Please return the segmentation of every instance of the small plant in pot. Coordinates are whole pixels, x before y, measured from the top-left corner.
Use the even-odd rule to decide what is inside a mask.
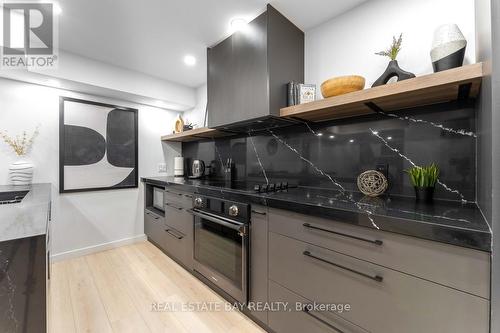
[[[416,166],[404,171],[409,174],[409,177],[411,182],[415,189],[416,196],[416,200],[419,201],[432,202],[433,198],[435,185],[438,179],[439,173],[439,167],[433,163],[425,167]]]
[[[380,86],[389,83],[396,82],[416,77],[414,74],[403,70],[399,67],[398,61],[396,59],[402,47],[402,39],[403,37],[401,33],[398,39],[394,36],[392,44],[386,50],[375,53],[377,55],[388,57],[390,61],[386,69],[382,75],[372,84],[372,87]]]

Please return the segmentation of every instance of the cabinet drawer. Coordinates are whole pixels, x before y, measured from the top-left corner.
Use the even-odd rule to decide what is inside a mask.
[[[489,299],[489,287],[490,265],[489,253],[445,244],[352,225],[327,219],[316,218],[282,210],[269,209],[269,225],[270,231],[281,234],[365,260],[464,291]],[[382,241],[376,243],[372,241]]]
[[[464,333],[473,332],[477,333],[488,332],[489,308],[488,300],[383,267],[349,256],[270,232],[269,239],[269,278],[302,296],[315,302],[324,303],[349,303],[352,309],[348,312],[344,312],[340,316],[373,333],[403,332],[408,333],[438,333],[445,332]]]
[[[193,219],[193,215],[189,213],[186,209],[182,208],[177,204],[167,204],[165,208],[165,220],[167,224],[171,226],[185,234],[192,233],[193,226],[194,222]]]
[[[258,303],[259,302],[264,303],[268,301],[268,214],[267,207],[255,205],[252,204],[250,230],[250,268],[249,272],[250,278],[249,298],[250,302]],[[252,311],[252,315],[254,316],[267,325],[268,319],[268,311]]]
[[[193,269],[193,242],[192,231],[190,234],[186,234],[178,230],[167,224],[164,229],[163,233],[165,234],[165,251],[174,259],[178,261],[189,269]]]
[[[148,238],[159,246],[163,248],[164,238],[164,233],[165,222],[164,218],[149,211],[145,209],[144,222],[144,231]]]
[[[351,333],[367,333],[367,331],[355,325],[333,313],[326,311],[321,312],[313,311],[305,312],[301,310],[302,305],[314,303],[298,295],[272,281],[269,281],[269,301],[278,311],[273,311],[269,312],[269,325],[276,333],[322,333],[329,332],[336,333],[340,332]],[[287,309],[280,308],[277,304],[287,304]]]
[[[165,191],[165,203],[168,204],[166,203],[174,204],[181,207],[181,208],[190,209],[192,208],[192,200],[193,196],[192,193],[184,192],[177,190],[173,190],[167,187]]]

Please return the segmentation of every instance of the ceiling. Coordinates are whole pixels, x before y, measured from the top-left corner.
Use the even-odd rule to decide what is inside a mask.
[[[192,87],[196,87],[206,82],[206,47],[214,44],[229,34],[229,21],[235,17],[253,18],[265,10],[266,0],[134,0],[93,0],[67,1],[59,0],[62,13],[59,17],[59,45],[61,49],[86,57]],[[269,2],[304,31],[305,31],[368,0],[276,0]],[[195,56],[198,63],[190,68],[183,63],[183,57],[188,54]]]

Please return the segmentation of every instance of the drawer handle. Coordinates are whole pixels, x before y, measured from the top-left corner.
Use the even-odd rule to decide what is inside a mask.
[[[191,195],[186,194],[185,197],[189,198],[193,198],[193,196]]]
[[[252,209],[251,212],[259,215],[263,215],[263,216],[267,215],[266,212],[260,212]]]
[[[173,208],[178,210],[182,210],[184,208],[178,207],[170,203],[165,203],[165,205],[166,205]]]
[[[174,192],[167,190],[165,190],[165,192],[178,195],[179,196],[183,196],[181,195],[183,194]]]
[[[304,251],[302,254],[306,256],[314,259],[331,265],[348,271],[370,279],[378,282],[382,282],[383,281],[383,277],[376,275],[374,276],[360,272],[350,268],[330,261],[329,260],[318,257],[312,254],[308,251]]]
[[[323,319],[315,315],[308,310],[307,307],[304,307],[302,311],[311,317],[316,320],[333,330],[338,333],[345,333],[344,331],[340,329],[329,323]]]
[[[145,213],[153,218],[153,219],[158,220],[160,217],[148,211],[145,212]]]
[[[179,240],[183,238],[183,236],[175,235],[177,234],[173,233],[171,229],[165,229],[166,232],[173,237]]]
[[[303,226],[307,228],[312,229],[318,230],[334,234],[341,236],[350,238],[370,243],[380,246],[384,243],[380,240],[372,240],[355,236],[354,235],[346,234],[331,230],[312,225],[309,223],[303,223]]]

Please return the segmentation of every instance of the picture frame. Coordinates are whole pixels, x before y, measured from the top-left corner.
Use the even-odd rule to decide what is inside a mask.
[[[301,104],[311,102],[316,100],[316,85],[314,84],[298,84],[297,87],[297,93],[298,101],[297,99],[298,104]]]
[[[83,192],[90,191],[124,189],[137,188],[139,177],[138,148],[138,110],[132,108],[81,99],[59,96],[59,193]]]

